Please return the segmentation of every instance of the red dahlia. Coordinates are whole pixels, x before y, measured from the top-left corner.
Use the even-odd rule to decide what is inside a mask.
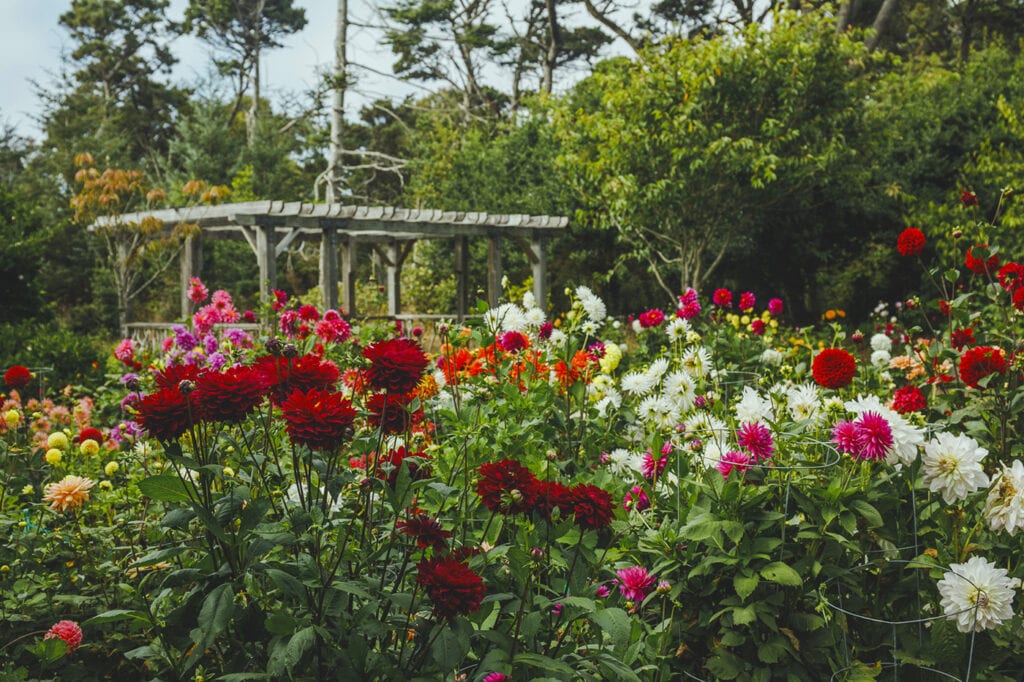
[[[265,376],[254,367],[236,366],[221,372],[207,371],[200,374],[196,381],[196,391],[194,395],[206,420],[216,422],[239,423],[261,403],[268,387],[264,382]]]
[[[363,349],[363,355],[370,361],[371,365],[367,373],[370,384],[374,389],[401,394],[408,393],[416,387],[428,362],[428,358],[416,341],[404,338],[397,338],[372,344]]]
[[[1014,306],[1019,312],[1024,312],[1024,287],[1018,289],[1013,293],[1012,300]]]
[[[258,381],[268,388],[272,402],[280,407],[295,390],[304,392],[314,388],[322,390],[330,390],[337,384],[340,374],[336,365],[332,361],[322,359],[314,355],[305,355],[293,359],[285,357],[265,356],[257,360],[254,368],[259,376]]]
[[[67,648],[66,653],[69,654],[74,652],[81,644],[83,637],[83,633],[81,628],[76,622],[68,620],[61,620],[51,626],[45,635],[44,639],[58,638],[64,641]]]
[[[712,300],[715,305],[725,308],[731,308],[732,304],[732,294],[730,290],[723,288],[718,288],[713,294]]]
[[[988,244],[976,244],[975,246],[968,249],[965,255],[965,266],[975,274],[980,275],[996,272],[999,267],[1000,259],[998,253],[991,254],[987,259],[983,259],[974,255],[974,249],[983,249],[988,250]]]
[[[976,193],[967,189],[962,189],[960,196],[960,200],[963,206],[968,207],[974,207],[979,206],[979,201]]]
[[[974,388],[981,388],[979,382],[986,377],[995,374],[1004,374],[1007,368],[1006,361],[1002,349],[995,347],[976,347],[968,350],[961,356],[959,367],[960,378],[968,386]]]
[[[353,423],[356,413],[350,402],[340,394],[314,388],[304,392],[296,390],[284,403],[282,409],[288,435],[293,444],[303,444],[312,449],[332,451],[351,436]]]
[[[479,469],[479,479],[477,485],[477,491],[484,505],[493,512],[505,514],[528,513],[536,504],[539,492],[538,480],[526,467],[510,459],[505,459],[499,462],[483,464]]]
[[[951,344],[956,350],[960,351],[965,347],[974,343],[973,330],[972,326],[965,328],[958,328],[951,333]]]
[[[1024,265],[1015,262],[1011,262],[1004,265],[999,269],[997,274],[999,282],[1003,289],[1010,292],[1014,292],[1023,287],[1024,287]]]
[[[897,249],[901,256],[917,256],[922,252],[926,242],[925,234],[919,229],[915,227],[907,227],[902,231],[897,240]]]
[[[927,407],[927,399],[921,390],[915,386],[909,385],[897,389],[894,393],[892,403],[892,409],[901,414],[906,414],[923,410]]]
[[[556,481],[543,480],[537,482],[537,496],[534,508],[538,510],[544,518],[550,520],[554,509],[559,508],[563,516],[572,513],[572,505],[568,487]]]
[[[401,532],[415,539],[419,548],[424,549],[432,547],[437,551],[447,548],[447,541],[451,536],[451,532],[443,529],[439,521],[427,514],[421,512],[405,520],[399,520],[396,525]]]
[[[194,365],[172,365],[156,373],[155,380],[158,389],[177,389],[182,381],[195,381],[199,375],[200,369]]]
[[[5,371],[4,379],[7,386],[13,389],[20,389],[27,385],[31,380],[32,377],[30,369],[20,365],[13,365]]]
[[[403,445],[389,452],[377,460],[377,476],[382,479],[386,479],[390,486],[394,487],[403,463],[408,467],[409,477],[413,480],[420,480],[430,476],[429,455],[422,451],[408,452]],[[423,464],[419,460],[424,460]]]
[[[368,422],[374,428],[380,428],[384,433],[393,434],[402,434],[421,421],[423,417],[422,407],[412,411],[409,406],[410,396],[406,395],[383,393],[377,393],[369,398],[366,405],[369,411]]]
[[[481,577],[463,562],[451,557],[446,557],[420,561],[417,566],[418,572],[416,582],[423,587],[433,604],[435,615],[444,618],[449,618],[459,615],[466,615],[479,609],[483,598],[486,596],[486,588]]]
[[[195,405],[191,404],[190,398],[184,395],[176,388],[163,388],[152,394],[143,396],[136,406],[138,412],[135,421],[153,437],[163,441],[173,441],[183,434],[198,417]]]
[[[738,306],[742,312],[752,312],[756,305],[756,298],[754,294],[748,291],[741,294]]]
[[[78,436],[77,442],[80,444],[88,440],[92,440],[101,445],[105,440],[102,432],[98,429],[91,427],[86,427],[81,430]]]
[[[856,372],[856,362],[853,356],[845,350],[836,348],[829,348],[823,350],[814,357],[812,364],[812,376],[821,387],[835,389],[843,388],[851,383]]]
[[[510,352],[516,352],[525,349],[529,347],[529,339],[523,334],[517,331],[509,331],[500,335],[497,341],[498,345],[503,351]]]
[[[639,323],[642,328],[655,328],[661,325],[665,318],[664,312],[655,308],[644,312],[639,315],[638,318]]]
[[[579,484],[569,490],[569,500],[572,504],[576,525],[585,530],[597,530],[609,526],[614,514],[614,505],[610,494],[597,486],[589,484]]]

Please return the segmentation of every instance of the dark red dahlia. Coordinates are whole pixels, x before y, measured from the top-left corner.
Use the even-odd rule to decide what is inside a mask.
[[[753,319],[750,324],[750,330],[754,335],[758,336],[762,336],[766,333],[767,327],[764,321],[760,319]]]
[[[314,388],[304,392],[295,390],[282,406],[282,413],[287,425],[286,429],[292,444],[303,444],[314,450],[333,451],[351,436],[356,412],[349,401],[340,394]]]
[[[322,359],[314,355],[305,355],[293,359],[282,356],[263,356],[256,361],[254,368],[260,375],[259,381],[266,387],[274,404],[280,406],[296,390],[304,392],[314,388],[322,390],[330,390],[337,384],[340,374],[336,365],[332,361]]]
[[[143,396],[136,406],[138,412],[135,421],[153,437],[163,441],[173,441],[186,432],[193,422],[199,419],[195,405],[191,404],[190,398],[182,393],[176,388],[163,388],[152,394]]]
[[[955,349],[959,351],[965,347],[975,343],[972,326],[965,328],[958,328],[951,333],[951,344]]]
[[[829,348],[823,350],[815,356],[812,365],[812,374],[815,381],[822,387],[834,389],[843,388],[851,383],[856,372],[856,362],[853,356],[845,350],[836,348]]]
[[[902,231],[897,240],[897,248],[900,255],[906,257],[919,255],[923,250],[926,243],[926,239],[924,233],[919,229],[915,227],[907,227]]]
[[[920,411],[927,408],[927,398],[917,386],[909,385],[897,389],[894,393],[892,403],[892,408],[897,412],[901,414],[907,414]]]
[[[976,193],[967,189],[961,190],[960,199],[961,204],[966,207],[974,207],[979,206],[979,201]]]
[[[4,379],[7,386],[13,389],[20,389],[27,385],[31,380],[32,377],[30,369],[20,365],[13,365],[5,371]]]
[[[320,314],[315,305],[307,304],[300,306],[298,313],[300,318],[304,321],[311,322],[315,322],[320,320]]]
[[[544,518],[550,520],[555,508],[559,508],[563,516],[572,513],[572,506],[569,495],[569,488],[559,482],[547,480],[539,480],[537,484],[537,496],[534,508],[539,511]]]
[[[509,331],[500,335],[497,339],[498,345],[503,351],[510,352],[516,352],[525,349],[529,347],[529,340],[525,335],[517,331]]]
[[[368,420],[370,425],[374,428],[380,428],[384,433],[393,434],[404,434],[413,426],[421,421],[423,417],[423,411],[421,407],[411,411],[410,404],[411,397],[406,395],[383,393],[377,393],[368,398],[366,406],[369,411]]]
[[[526,467],[510,459],[505,459],[499,462],[483,464],[479,469],[479,479],[477,485],[477,492],[485,506],[493,512],[504,514],[529,513],[537,501],[539,491],[538,480]]]
[[[585,530],[598,530],[609,525],[614,515],[614,506],[611,495],[606,491],[592,484],[579,484],[570,489],[569,496],[573,509],[576,525]]]
[[[266,376],[255,367],[237,366],[221,372],[207,371],[200,374],[196,381],[196,390],[194,397],[200,408],[204,419],[215,422],[238,423],[244,420],[248,414],[255,410],[263,400],[267,390]]]
[[[98,429],[91,427],[86,427],[81,430],[78,436],[77,442],[80,444],[87,440],[93,440],[98,444],[102,444],[105,440],[102,432]]]
[[[460,615],[467,615],[478,610],[487,591],[480,576],[460,560],[450,557],[421,560],[417,565],[418,573],[416,580],[424,589],[433,604],[435,615],[442,618],[449,618]]]
[[[422,451],[408,452],[404,445],[390,451],[384,456],[377,460],[377,476],[382,479],[386,479],[390,486],[394,487],[403,463],[407,466],[410,478],[414,480],[420,480],[430,475],[430,468],[429,463],[425,461],[421,463],[421,460],[430,460],[429,455]]]
[[[756,298],[754,294],[748,291],[741,294],[738,306],[741,312],[752,312],[756,305]]]
[[[990,254],[987,259],[983,259],[974,255],[974,249],[989,249],[988,244],[976,244],[975,246],[968,249],[965,255],[965,266],[972,272],[977,275],[982,275],[996,272],[1000,264],[1000,258],[998,253]]]
[[[1003,289],[1009,292],[1014,292],[1023,287],[1024,287],[1024,265],[1014,262],[1008,262],[999,269],[997,274],[999,282]]]
[[[438,520],[425,513],[421,512],[405,520],[399,520],[396,525],[401,532],[415,539],[418,547],[422,549],[433,548],[437,551],[447,549],[447,540],[452,536],[451,532],[444,529]]]
[[[1013,293],[1012,300],[1014,306],[1019,312],[1024,312],[1024,287],[1018,289]]]
[[[427,356],[415,340],[404,338],[397,338],[372,344],[363,349],[363,355],[372,363],[367,373],[370,384],[374,389],[400,394],[408,393],[416,387],[428,362]]]
[[[959,365],[959,372],[961,380],[968,386],[974,388],[982,388],[979,382],[990,375],[1005,373],[1007,368],[1006,361],[1002,349],[995,347],[982,347],[969,348],[961,357]]]
[[[194,365],[182,365],[172,365],[156,373],[155,380],[157,388],[162,389],[177,389],[182,381],[189,381],[194,382],[197,378],[200,372],[200,368]]]

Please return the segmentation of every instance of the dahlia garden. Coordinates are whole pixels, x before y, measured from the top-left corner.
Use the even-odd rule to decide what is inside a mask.
[[[111,350],[106,385],[41,391],[32,367],[9,367],[0,427],[0,679],[338,680],[1007,680],[1018,679],[1024,646],[1020,599],[1024,518],[1023,388],[1024,269],[981,232],[957,233],[951,253],[932,248],[926,230],[907,228],[892,245],[930,288],[878,306],[871,320],[856,328],[833,310],[814,328],[788,323],[785,301],[760,292],[682,290],[673,305],[611,320],[601,298],[585,284],[570,290],[571,309],[554,312],[527,293],[461,322],[419,326],[361,322],[279,291],[264,310],[241,313],[228,293],[191,282],[196,314],[152,348],[126,338]]]

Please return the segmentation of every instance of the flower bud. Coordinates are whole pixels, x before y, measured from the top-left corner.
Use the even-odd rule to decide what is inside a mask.
[[[284,346],[283,351],[283,355],[289,359],[293,359],[298,356],[298,349],[294,344],[290,343]]]
[[[281,340],[275,337],[270,337],[265,343],[266,350],[273,355],[277,356],[281,355],[283,348],[283,344]]]
[[[192,393],[195,387],[194,383],[191,381],[186,379],[179,382],[178,386],[178,390],[182,395],[187,396]]]

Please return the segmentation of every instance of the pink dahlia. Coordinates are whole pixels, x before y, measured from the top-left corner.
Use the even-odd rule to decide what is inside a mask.
[[[67,653],[72,653],[78,648],[82,641],[83,635],[81,628],[76,622],[68,620],[61,620],[54,624],[47,632],[43,639],[59,638],[64,641],[67,646]]]
[[[617,573],[620,592],[627,599],[636,602],[642,602],[656,582],[656,577],[650,574],[646,568],[639,566],[635,566],[618,570]]]
[[[774,442],[768,427],[757,421],[743,423],[737,433],[738,444],[749,452],[757,463],[770,458],[774,452]]]
[[[737,451],[729,451],[722,456],[716,467],[720,471],[723,476],[727,478],[734,469],[743,472],[750,468],[750,457],[745,453]]]
[[[893,434],[888,421],[878,413],[871,411],[866,411],[853,423],[857,428],[856,449],[853,453],[854,458],[860,460],[875,460],[884,459],[893,445]]]

